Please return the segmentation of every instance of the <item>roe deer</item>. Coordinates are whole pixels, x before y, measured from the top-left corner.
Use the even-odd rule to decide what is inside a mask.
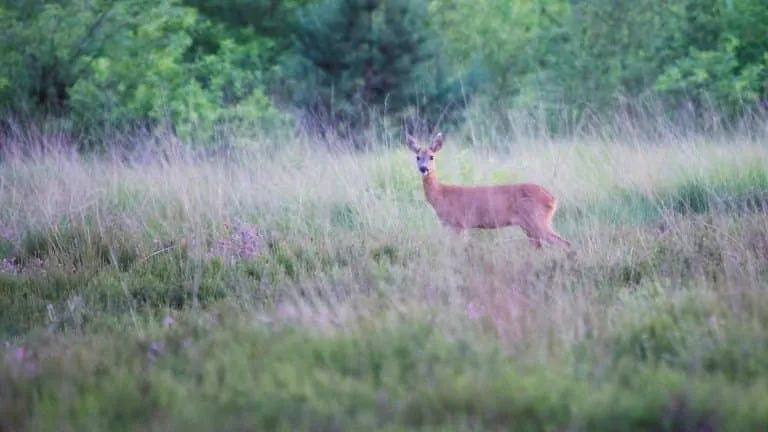
[[[520,226],[534,247],[542,248],[542,240],[570,247],[571,242],[563,238],[552,229],[552,220],[557,207],[557,199],[549,192],[539,185],[530,183],[507,184],[484,186],[462,186],[441,184],[437,177],[435,165],[435,154],[443,147],[443,133],[438,133],[429,148],[422,148],[414,137],[406,134],[408,147],[416,154],[417,166],[423,177],[423,186],[426,198],[435,211],[442,224],[452,228],[458,234],[471,228],[493,229],[511,226]]]

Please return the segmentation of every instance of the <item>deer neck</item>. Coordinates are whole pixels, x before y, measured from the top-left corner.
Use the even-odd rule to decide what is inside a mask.
[[[441,195],[441,186],[439,182],[435,171],[433,170],[427,174],[423,176],[423,185],[426,198],[429,203],[433,205],[437,204],[440,199]]]

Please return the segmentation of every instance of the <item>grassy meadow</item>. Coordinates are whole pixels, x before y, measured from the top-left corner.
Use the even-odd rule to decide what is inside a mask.
[[[301,137],[280,143],[259,142],[229,158],[192,159],[176,153],[147,162],[77,156],[65,151],[4,157],[0,171],[0,430],[303,430],[326,431],[590,430],[743,431],[768,428],[768,216],[768,147],[763,133],[710,136],[672,133],[660,140],[595,135],[568,139],[524,139],[494,131],[476,135],[449,135],[437,159],[439,179],[447,183],[479,184],[521,181],[540,182],[560,199],[554,228],[573,243],[572,250],[531,248],[519,228],[475,232],[460,238],[441,226],[425,200],[413,157],[400,142],[382,142],[372,151],[358,154],[327,150]]]

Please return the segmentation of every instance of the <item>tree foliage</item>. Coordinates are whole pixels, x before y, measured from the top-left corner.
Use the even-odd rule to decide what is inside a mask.
[[[477,98],[496,110],[527,109],[559,116],[561,112],[610,112],[621,102],[651,98],[672,109],[684,102],[692,107],[713,106],[726,115],[738,116],[743,108],[767,103],[768,89],[768,4],[762,0],[443,0],[56,0],[0,0],[0,107],[6,114],[31,113],[68,119],[85,130],[134,126],[172,126],[179,136],[209,137],[226,126],[268,128],[296,114],[306,127],[348,135],[375,125],[374,119],[399,122],[414,118],[432,128],[461,123],[463,106]]]
[[[459,108],[461,95],[457,77],[452,76],[447,64],[441,60],[439,40],[436,32],[430,23],[426,2],[405,0],[326,0],[304,10],[300,16],[296,40],[296,58],[291,71],[293,102],[312,118],[311,126],[330,127],[345,136],[356,130],[370,126],[371,116],[377,114],[402,120],[404,116],[416,116],[433,126]]]
[[[479,56],[491,76],[484,89],[501,107],[542,105],[575,109],[608,110],[619,100],[634,99],[653,95],[674,105],[681,100],[700,102],[707,100],[726,111],[746,103],[754,103],[767,97],[766,54],[768,50],[768,3],[757,0],[652,0],[641,2],[630,0],[524,0],[509,2],[498,0],[434,0],[432,8],[445,37],[450,40],[451,54],[457,64],[463,64]]]
[[[14,82],[13,86],[2,86],[2,99],[14,110],[36,110],[53,115],[69,115],[84,127],[119,127],[131,124],[156,124],[165,122],[175,126],[180,136],[187,137],[196,134],[207,136],[221,123],[243,117],[252,120],[275,113],[259,82],[262,67],[259,63],[260,39],[251,36],[244,42],[237,41],[213,23],[200,17],[196,10],[182,5],[176,0],[151,1],[139,0],[104,1],[100,0],[66,0],[59,2],[19,2],[1,17],[6,36],[1,41],[3,54],[0,82]],[[202,51],[195,42],[202,39],[215,40],[214,46]]]

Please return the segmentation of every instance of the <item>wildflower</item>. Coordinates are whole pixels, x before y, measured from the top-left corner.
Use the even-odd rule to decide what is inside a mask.
[[[159,356],[164,352],[164,342],[150,342],[148,348],[147,357],[150,362],[155,362]]]
[[[15,360],[19,362],[23,362],[25,355],[25,351],[24,347],[17,347],[14,351],[14,355],[12,356],[16,359]]]
[[[166,315],[163,321],[163,324],[166,326],[170,326],[172,325],[174,321],[172,317],[170,315]]]

